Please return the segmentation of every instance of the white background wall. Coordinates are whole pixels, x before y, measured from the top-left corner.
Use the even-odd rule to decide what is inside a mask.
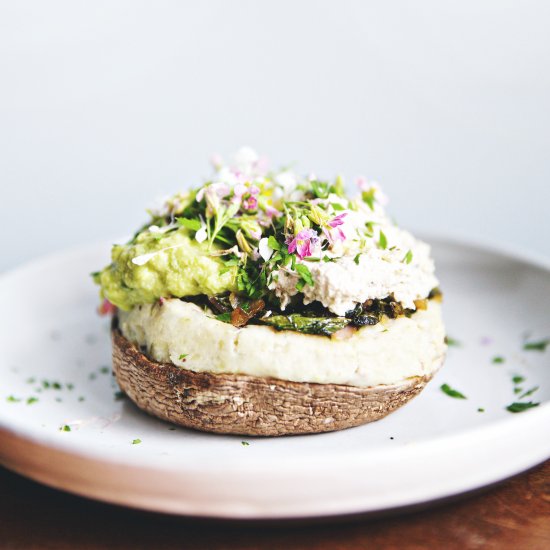
[[[361,173],[381,181],[392,200],[390,209],[399,222],[414,229],[501,241],[550,255],[550,1],[455,1],[192,1],[3,1],[0,5],[0,269],[66,246],[126,235],[145,218],[143,210],[154,198],[198,181],[209,173],[208,157],[214,150],[226,155],[246,143],[269,155],[275,164],[297,160],[299,170],[330,176],[340,172],[350,177]]]

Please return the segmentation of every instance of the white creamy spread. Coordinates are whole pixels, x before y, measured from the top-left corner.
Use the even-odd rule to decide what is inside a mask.
[[[330,252],[318,251],[314,256],[301,261],[309,268],[314,282],[313,286],[307,285],[302,289],[305,304],[318,301],[335,314],[342,316],[356,305],[370,299],[383,299],[391,295],[406,308],[416,309],[414,300],[426,298],[431,290],[439,285],[434,273],[434,263],[430,256],[430,246],[416,239],[408,232],[399,228],[389,220],[377,203],[373,211],[357,200],[356,209],[348,212],[341,227],[346,236],[346,240],[333,246]],[[277,273],[271,286],[285,308],[291,297],[297,294],[296,285],[298,274],[282,267]],[[370,224],[374,238],[364,239],[366,223]],[[378,244],[385,236],[386,248],[380,248]],[[334,261],[323,261],[326,256]]]
[[[410,318],[402,317],[393,320],[386,318],[377,325],[363,327],[346,340],[307,335],[292,331],[276,331],[270,327],[255,325],[238,328],[210,317],[197,305],[171,298],[159,304],[139,306],[128,312],[120,311],[120,328],[123,335],[132,342],[146,348],[148,356],[156,361],[170,363],[196,372],[237,373],[300,382],[329,383],[368,387],[379,385],[397,384],[411,377],[433,374],[441,365],[446,350],[440,304],[430,299],[428,309],[415,312]]]

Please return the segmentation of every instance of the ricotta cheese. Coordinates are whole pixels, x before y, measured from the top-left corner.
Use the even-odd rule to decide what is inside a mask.
[[[391,295],[406,308],[416,310],[415,300],[426,298],[431,290],[440,284],[435,276],[434,262],[430,256],[430,246],[416,239],[408,232],[399,228],[390,221],[377,203],[373,211],[357,200],[355,210],[349,211],[341,228],[346,238],[332,246],[330,251],[318,251],[312,256],[301,261],[309,268],[314,282],[313,286],[305,285],[302,290],[305,305],[317,300],[336,315],[343,316],[358,304],[370,299],[383,299]],[[298,293],[296,286],[299,275],[290,269],[282,268],[275,274],[271,287],[280,299],[283,310],[288,305],[290,298]],[[364,235],[366,228],[372,231],[374,238],[365,239]]]
[[[290,331],[276,331],[270,327],[255,325],[238,328],[211,317],[195,304],[171,298],[160,304],[138,306],[129,312],[119,311],[120,330],[127,339],[144,348],[151,359],[161,363],[168,363],[197,372],[245,374],[299,382],[330,383],[366,387],[395,384],[412,377],[430,374],[437,370],[442,363],[446,350],[440,304],[431,299],[427,310],[419,310],[409,318],[387,319],[377,325],[362,327],[347,340],[337,340],[322,336],[312,336]]]

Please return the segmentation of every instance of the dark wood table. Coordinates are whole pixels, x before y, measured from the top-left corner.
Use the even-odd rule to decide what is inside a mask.
[[[217,521],[167,516],[126,509],[88,500],[47,488],[0,468],[0,549],[67,549],[76,550],[99,549],[148,549],[161,550],[171,548],[194,549],[340,550],[347,549],[446,549],[550,550],[550,460],[529,472],[483,492],[421,511],[408,511],[397,516],[340,518],[310,522],[262,523]]]

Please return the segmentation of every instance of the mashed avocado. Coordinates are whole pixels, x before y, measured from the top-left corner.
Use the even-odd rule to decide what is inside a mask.
[[[198,243],[190,234],[189,229],[179,228],[166,233],[154,233],[147,229],[140,231],[130,243],[123,245],[115,245],[112,250],[112,263],[94,276],[95,282],[100,285],[102,296],[123,310],[130,310],[134,305],[151,303],[162,297],[182,297],[203,294],[212,295],[235,289],[235,267],[228,269],[219,258],[211,255],[206,243]]]

